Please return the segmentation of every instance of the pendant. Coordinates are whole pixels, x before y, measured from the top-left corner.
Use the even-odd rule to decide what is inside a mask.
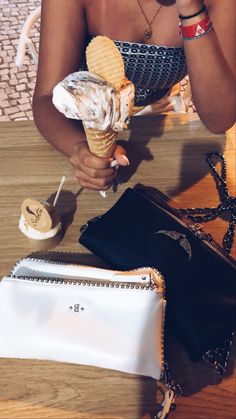
[[[144,32],[146,39],[150,39],[152,35],[152,30],[151,26],[147,26],[149,27],[144,31],[146,32]]]

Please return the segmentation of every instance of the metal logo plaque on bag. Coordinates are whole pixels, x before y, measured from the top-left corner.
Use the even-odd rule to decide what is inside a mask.
[[[84,311],[86,309],[80,304],[73,304],[75,305],[70,305],[69,308],[69,310],[73,312],[74,313],[80,313]]]
[[[192,254],[191,247],[189,242],[187,239],[185,234],[174,231],[162,230],[158,230],[160,231],[155,232],[155,234],[162,234],[167,236],[174,240],[178,241],[178,244],[185,250],[188,255],[188,260],[190,261]]]

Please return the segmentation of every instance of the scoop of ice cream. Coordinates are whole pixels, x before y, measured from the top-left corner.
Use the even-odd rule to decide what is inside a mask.
[[[125,79],[123,85],[119,91],[117,91],[101,77],[87,71],[80,71],[68,75],[64,80],[57,84],[53,90],[53,96],[52,100],[55,107],[67,117],[69,118],[82,120],[86,128],[104,131],[110,130],[119,131],[126,129],[133,106],[134,100],[134,87],[133,83]]]

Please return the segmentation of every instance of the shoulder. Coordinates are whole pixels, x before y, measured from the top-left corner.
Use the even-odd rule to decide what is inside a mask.
[[[74,13],[74,17],[75,17],[82,12],[84,12],[86,8],[86,0],[70,0],[69,2],[64,0],[42,0],[42,15],[52,14],[56,17],[55,18],[59,15],[64,14],[66,18],[66,16],[72,16]]]
[[[53,87],[68,74],[78,70],[80,63],[82,59],[87,32],[85,8],[85,0],[72,0],[68,1],[62,0],[42,0],[42,14],[40,34],[39,62],[37,74],[36,91],[42,94],[51,94]]]

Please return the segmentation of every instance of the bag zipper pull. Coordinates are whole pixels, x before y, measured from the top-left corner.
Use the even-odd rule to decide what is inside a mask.
[[[202,240],[204,240],[210,242],[213,240],[213,239],[210,233],[205,233],[207,232],[202,231],[203,227],[201,224],[197,223],[193,224],[195,225],[189,226],[189,227],[195,235],[197,237]]]
[[[164,399],[161,404],[162,408],[154,417],[154,419],[165,419],[171,410],[174,410],[176,407],[175,401],[176,397],[180,397],[182,394],[182,389],[179,384],[176,383],[173,378],[169,369],[167,361],[165,361],[164,364],[161,381],[164,383],[167,390],[161,394],[164,394]]]
[[[197,231],[202,229],[203,227],[203,225],[199,223],[195,223],[193,226],[194,231]]]
[[[161,403],[162,409],[155,415],[154,419],[165,419],[169,413],[171,409],[175,408],[175,403],[174,405],[175,399],[175,395],[173,390],[169,389],[165,392],[165,393],[163,402]]]

